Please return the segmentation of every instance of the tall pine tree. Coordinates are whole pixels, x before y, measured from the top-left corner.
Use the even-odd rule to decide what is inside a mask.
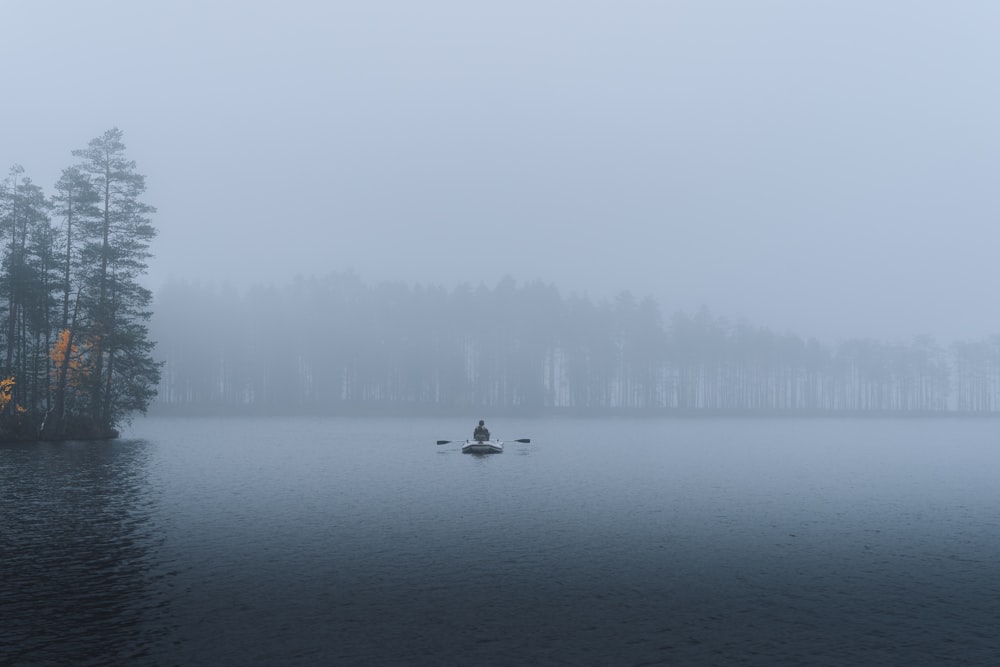
[[[121,131],[115,127],[89,142],[88,147],[73,152],[81,161],[73,172],[64,173],[64,178],[78,188],[79,206],[74,209],[77,241],[67,240],[66,273],[72,273],[74,244],[79,242],[77,301],[71,316],[68,297],[64,297],[64,317],[69,320],[69,346],[81,340],[90,364],[78,404],[85,407],[89,428],[95,435],[112,434],[117,424],[131,412],[145,410],[155,394],[160,365],[153,360],[147,325],[150,315],[151,292],[138,282],[146,270],[150,243],[156,233],[149,217],[156,209],[140,200],[146,189],[145,177],[137,172],[135,162],[127,159]],[[54,419],[51,428],[64,432],[67,427],[63,419]],[[66,378],[57,372],[57,385],[65,392]],[[57,403],[65,404],[64,397],[57,396]]]
[[[39,186],[35,185],[19,165],[14,165],[0,189],[0,236],[3,240],[3,279],[0,283],[6,319],[3,329],[5,354],[3,364],[4,376],[17,378],[12,390],[12,401],[5,406],[8,412],[40,398],[40,382],[44,382],[46,349],[44,345],[52,287],[46,269],[46,257],[40,256],[51,242],[52,232],[48,215],[50,203]]]

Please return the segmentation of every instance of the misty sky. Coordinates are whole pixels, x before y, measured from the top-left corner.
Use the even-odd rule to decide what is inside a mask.
[[[706,305],[719,315],[807,335],[901,337],[927,332],[948,341],[1000,333],[997,291],[1000,196],[1000,3],[993,1],[544,1],[143,1],[3,1],[0,61],[4,63],[0,170],[19,162],[48,193],[75,150],[114,125],[124,130],[128,151],[148,180],[147,202],[158,208],[149,283],[155,289],[172,276],[243,285],[353,268],[367,283],[396,278],[423,284],[494,283],[503,276],[556,283],[562,292],[605,298],[623,289],[657,298],[665,313]]]

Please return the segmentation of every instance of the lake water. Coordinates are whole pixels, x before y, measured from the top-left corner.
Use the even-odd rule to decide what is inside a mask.
[[[493,456],[462,455],[457,444],[435,446],[435,439],[465,438],[479,416],[470,419],[141,419],[112,443],[0,444],[0,665],[615,664],[737,665],[998,664],[1000,658],[1000,420],[496,420],[488,424],[496,437],[533,439]]]

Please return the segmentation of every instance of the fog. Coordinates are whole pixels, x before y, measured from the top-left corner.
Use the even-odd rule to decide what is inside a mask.
[[[367,281],[393,280],[445,286],[540,279],[566,292],[607,299],[622,290],[654,297],[665,312],[709,306],[713,312],[806,336],[904,338],[926,333],[946,341],[1000,333],[1000,315],[994,306],[1000,201],[1000,92],[994,70],[1000,59],[1000,6],[993,2],[635,2],[323,2],[242,0],[230,2],[6,2],[0,58],[5,64],[0,169],[18,163],[47,191],[88,140],[117,125],[149,186],[145,200],[159,209],[148,283],[155,290],[173,278],[248,286],[352,269]]]

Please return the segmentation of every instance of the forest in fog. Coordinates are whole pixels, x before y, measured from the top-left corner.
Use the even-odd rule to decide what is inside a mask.
[[[127,153],[121,129],[113,128],[92,139],[85,147],[70,152],[75,162],[64,168],[51,196],[32,180],[22,165],[14,164],[0,185],[0,350],[4,351],[0,381],[0,440],[85,439],[117,436],[117,425],[128,421],[131,414],[146,412],[160,377],[147,327],[152,293],[140,283],[150,257],[149,246],[156,233],[150,216],[157,210],[143,200],[147,182]]]
[[[352,272],[296,280],[284,286],[258,286],[243,292],[228,287],[173,281],[156,294],[151,331],[163,369],[155,411],[175,413],[348,414],[501,413],[542,414],[662,413],[755,414],[903,414],[992,413],[1000,407],[1000,338],[942,344],[927,336],[901,341],[852,339],[829,343],[714,316],[708,309],[665,316],[653,299],[638,299],[625,291],[609,302],[561,294],[555,286],[539,282],[520,284],[507,277],[496,284],[450,288],[393,283],[368,284]]]

